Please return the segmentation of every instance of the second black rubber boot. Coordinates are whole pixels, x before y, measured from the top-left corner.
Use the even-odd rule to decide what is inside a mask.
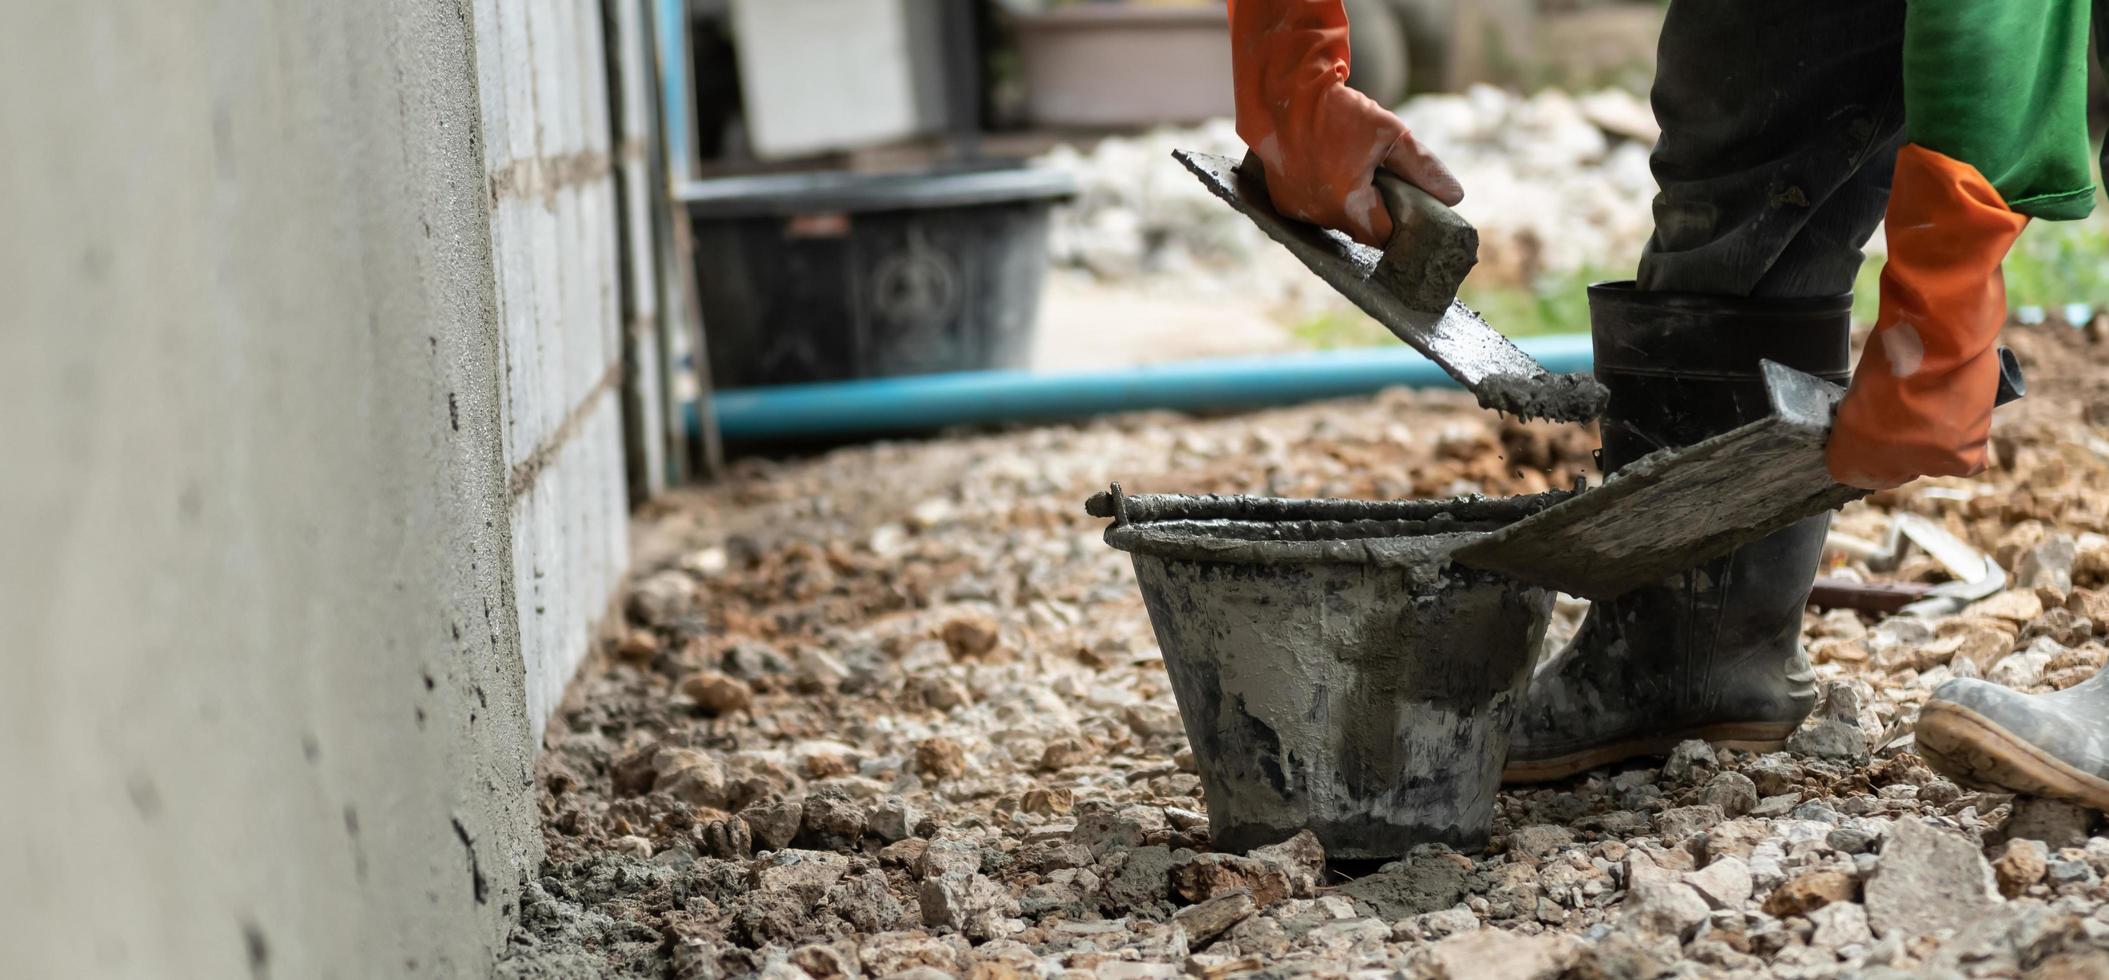
[[[1518,715],[1504,781],[1531,782],[1558,779],[1628,759],[1665,754],[1681,741],[1696,738],[1739,749],[1768,751],[1780,748],[1815,704],[1814,678],[1800,643],[1803,610],[1818,566],[1829,516],[1815,517],[1653,586],[1592,606],[1572,644],[1536,672]],[[1639,291],[1630,283],[1605,283],[1589,289],[1596,374],[1611,392],[1602,427],[1604,468],[1609,473],[1657,449],[1685,446],[1766,416],[1769,409],[1759,363],[1767,359],[1843,384],[1850,374],[1850,297],[1773,301]]]

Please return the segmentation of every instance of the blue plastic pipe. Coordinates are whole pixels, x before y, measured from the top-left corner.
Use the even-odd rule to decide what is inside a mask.
[[[1011,370],[955,373],[731,390],[716,393],[712,403],[724,439],[751,441],[922,431],[957,425],[1044,421],[1148,409],[1191,411],[1259,407],[1371,393],[1389,387],[1455,386],[1455,380],[1410,348],[1398,347],[1192,361],[1102,372],[1038,373]],[[1591,344],[1588,335],[1556,335],[1523,339],[1518,345],[1552,372],[1585,372],[1592,368]],[[689,426],[698,424],[691,409]]]

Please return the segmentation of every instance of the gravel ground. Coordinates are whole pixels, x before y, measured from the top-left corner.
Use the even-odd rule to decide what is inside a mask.
[[[2109,657],[2109,493],[2109,383],[2099,331],[2012,329],[2036,389],[1999,420],[1996,470],[1980,480],[1930,481],[1853,506],[1838,523],[1841,536],[1877,538],[1895,512],[1924,514],[1998,559],[2014,587],[1950,616],[1811,613],[1806,623],[1827,701],[1785,754],[1720,753],[1690,742],[1665,762],[1502,795],[1486,854],[1427,848],[1384,868],[1331,869],[1308,836],[1245,855],[1210,853],[1205,809],[1165,674],[1125,557],[1104,546],[1081,501],[1117,478],[1129,489],[1380,498],[1541,490],[1589,471],[1589,433],[1492,419],[1453,393],[1405,393],[1206,420],[1152,413],[1063,426],[852,448],[797,462],[747,462],[719,486],[669,497],[638,518],[639,570],[625,604],[627,622],[580,674],[552,726],[538,778],[548,856],[499,971],[500,977],[1405,975],[1442,977],[1861,976],[2109,976],[2109,837],[2094,837],[2091,813],[1962,787],[1933,775],[1909,752],[1909,723],[1929,690],[1947,676],[1980,675],[2039,690],[2076,683]],[[1841,548],[1828,575],[1939,582],[1941,566],[1916,555],[1879,574]]]

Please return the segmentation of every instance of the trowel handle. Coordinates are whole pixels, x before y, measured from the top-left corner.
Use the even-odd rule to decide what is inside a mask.
[[[1476,229],[1459,214],[1418,187],[1389,172],[1380,170],[1373,181],[1395,226],[1380,264],[1401,273],[1390,278],[1408,309],[1439,310],[1447,307],[1477,260],[1479,238]]]
[[[2027,392],[2027,383],[2017,356],[2008,347],[2002,346],[1997,349],[2000,370],[1997,393],[1995,399],[1995,407],[2002,406],[2024,397]]]

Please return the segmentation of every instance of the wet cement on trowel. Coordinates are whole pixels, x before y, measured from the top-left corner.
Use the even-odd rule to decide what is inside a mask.
[[[1587,422],[1600,416],[1608,400],[1608,391],[1593,375],[1576,373],[1547,373],[1536,377],[1524,379],[1503,375],[1489,376],[1471,390],[1481,407],[1527,420],[1540,419],[1554,421]]]
[[[1594,379],[1576,375],[1554,375],[1454,297],[1467,272],[1477,260],[1478,233],[1453,212],[1398,181],[1379,181],[1379,188],[1400,227],[1386,250],[1367,247],[1337,233],[1275,212],[1262,180],[1244,165],[1224,157],[1175,150],[1174,156],[1218,197],[1242,213],[1341,294],[1476,395],[1482,406],[1528,419],[1585,422],[1600,416],[1608,395]]]

